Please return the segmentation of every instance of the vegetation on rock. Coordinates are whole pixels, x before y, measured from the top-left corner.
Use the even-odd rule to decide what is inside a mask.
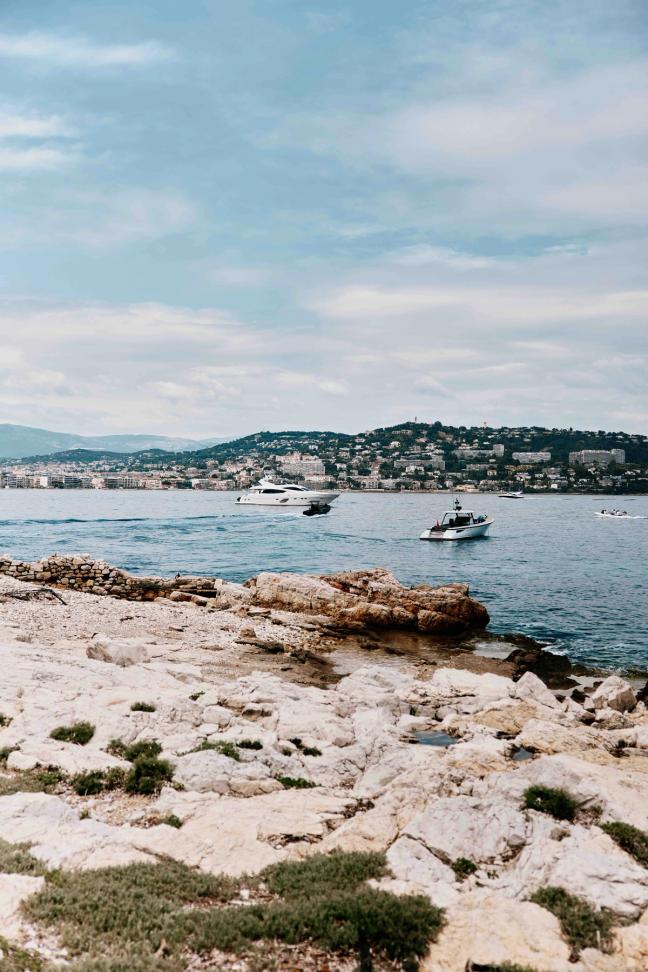
[[[44,888],[26,901],[23,908],[28,918],[57,931],[65,948],[78,960],[71,968],[75,972],[143,972],[181,969],[180,955],[207,953],[215,949],[230,951],[245,950],[257,942],[311,943],[329,952],[356,953],[361,969],[369,972],[378,958],[390,961],[406,972],[413,972],[442,927],[442,912],[423,897],[396,895],[366,887],[366,881],[386,874],[385,858],[381,854],[336,853],[270,866],[256,878],[238,880],[204,874],[177,863],[139,864],[89,871],[49,872]],[[260,899],[242,905],[241,891],[253,896],[264,889],[272,893],[273,900]],[[238,904],[228,906],[237,897]]]
[[[463,880],[472,874],[477,870],[477,865],[471,860],[464,858],[457,858],[452,862],[451,866],[455,874],[459,880]]]
[[[151,713],[156,711],[155,705],[149,703],[143,702],[134,702],[131,706],[131,711],[147,712]]]
[[[572,957],[575,961],[583,948],[606,949],[610,944],[611,939],[612,917],[608,912],[595,910],[587,901],[558,887],[543,887],[534,893],[530,900],[548,910],[558,918],[563,934],[572,948]]]
[[[296,778],[285,776],[274,777],[281,783],[284,788],[292,788],[297,789],[314,788],[317,784],[302,778]]]
[[[92,724],[82,721],[69,726],[61,726],[53,729],[49,737],[57,741],[68,742],[80,745],[86,745],[92,738],[96,729]]]
[[[524,794],[524,807],[552,815],[557,819],[570,821],[574,819],[578,805],[568,792],[563,789],[559,789],[536,785],[528,788]]]
[[[626,823],[616,822],[602,823],[601,828],[625,851],[631,855],[641,866],[648,867],[648,833]]]

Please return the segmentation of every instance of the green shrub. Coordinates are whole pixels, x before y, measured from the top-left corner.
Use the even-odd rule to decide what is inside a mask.
[[[60,933],[63,945],[74,955],[85,954],[89,957],[101,957],[107,950],[136,944],[142,952],[152,954],[159,950],[171,913],[187,904],[224,902],[230,900],[237,888],[236,882],[226,877],[215,877],[171,861],[157,864],[139,863],[118,867],[79,871],[61,871],[51,874],[41,891],[26,900],[23,907],[30,919],[55,927]],[[167,938],[170,948],[173,943]]]
[[[50,734],[50,738],[59,741],[68,742],[80,745],[86,745],[92,738],[96,728],[91,724],[87,722],[80,722],[69,726],[61,726],[54,729]]]
[[[257,879],[237,880],[205,874],[175,863],[139,864],[88,871],[50,872],[43,889],[23,904],[27,917],[56,931],[72,959],[71,972],[181,972],[189,953],[206,953],[216,948],[226,951],[247,949],[256,942],[311,943],[330,952],[355,953],[365,971],[371,969],[373,958],[393,963],[406,972],[413,972],[441,927],[443,914],[424,897],[398,896],[366,887],[366,881],[387,873],[383,854],[337,853],[295,862],[285,862],[266,869]],[[263,881],[275,899],[236,907],[226,906],[243,887],[256,888]],[[163,946],[168,958],[158,957]]]
[[[552,815],[557,819],[570,821],[574,819],[578,805],[568,792],[563,789],[558,789],[536,785],[528,788],[524,794],[524,807]]]
[[[105,780],[103,771],[99,770],[83,772],[73,776],[70,782],[72,787],[77,795],[82,796],[96,795],[103,791]]]
[[[351,891],[371,879],[379,879],[387,873],[387,869],[384,855],[380,853],[354,852],[334,852],[330,854],[317,854],[300,861],[285,861],[268,867],[262,872],[261,878],[273,894],[289,899],[324,894],[341,889]]]
[[[7,716],[0,712],[0,728],[3,728],[9,726],[11,722],[11,718]]]
[[[240,749],[253,750],[259,750],[263,749],[263,743],[258,740],[253,740],[245,739],[235,743]]]
[[[366,888],[361,890],[332,892],[325,896],[312,895],[286,902],[186,912],[176,917],[176,927],[190,948],[200,952],[218,949],[226,951],[243,949],[250,941],[277,940],[291,944],[310,942],[330,952],[354,952],[359,959],[361,968],[372,969],[372,956],[398,962],[406,972],[414,972],[443,923],[441,913],[425,897],[392,895],[386,892]]]
[[[131,711],[138,711],[151,713],[156,711],[156,706],[149,703],[143,702],[134,702],[131,706]]]
[[[477,865],[472,861],[465,858],[458,858],[452,862],[451,866],[455,874],[460,881],[466,878],[477,871]]]
[[[559,887],[544,887],[535,892],[530,900],[548,910],[558,918],[563,933],[572,948],[572,958],[576,960],[581,950],[588,947],[601,949],[609,947],[611,939],[612,917],[609,913],[596,910],[584,899],[571,894]]]
[[[240,756],[234,743],[227,741],[218,741],[214,742],[209,740],[204,740],[195,747],[189,752],[193,753],[205,751],[216,751],[236,761],[240,761]]]
[[[300,737],[296,737],[289,740],[303,755],[310,756],[321,756],[322,754],[318,748],[314,747],[305,746]]]
[[[644,867],[648,867],[648,833],[628,824],[619,822],[609,822],[601,825],[602,829],[625,851],[634,857],[636,861]]]
[[[122,788],[124,786],[126,777],[126,771],[120,767],[111,767],[104,771],[104,786],[106,790],[113,790]]]
[[[9,746],[0,748],[0,765],[6,765],[8,759],[12,752],[16,751],[19,748],[15,746]]]
[[[57,767],[47,767],[45,768],[37,768],[33,770],[12,772],[11,774],[0,778],[0,796],[5,796],[20,792],[48,792],[67,778]]]
[[[125,747],[123,754],[123,758],[130,762],[134,762],[140,758],[148,758],[155,759],[162,751],[162,745],[156,740],[145,740],[137,742]]]
[[[179,829],[183,826],[183,822],[181,818],[174,814],[169,814],[162,818],[160,822],[169,826]]]
[[[29,853],[29,844],[12,844],[0,838],[0,873],[5,874],[24,874],[39,875],[43,873],[44,869],[40,863]]]
[[[317,784],[302,778],[294,778],[286,776],[276,776],[275,778],[281,783],[284,788],[295,788],[297,789],[314,788]]]
[[[194,693],[189,696],[190,700],[195,701],[203,695],[205,694],[203,689],[203,691],[198,691]]]
[[[44,972],[45,967],[43,960],[39,954],[14,946],[0,935],[0,972]]]
[[[154,757],[140,756],[134,762],[124,781],[124,788],[127,793],[133,794],[150,795],[158,793],[164,783],[171,781],[173,774],[173,768],[167,760],[160,760]]]

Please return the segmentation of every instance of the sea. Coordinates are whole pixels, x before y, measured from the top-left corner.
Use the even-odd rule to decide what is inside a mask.
[[[434,493],[343,493],[326,516],[305,517],[300,510],[236,506],[236,492],[185,491],[0,490],[0,551],[29,562],[54,553],[85,553],[135,573],[172,576],[178,573],[213,575],[240,582],[262,571],[331,572],[380,566],[389,568],[403,584],[465,582],[490,612],[493,633],[524,633],[580,662],[626,672],[648,671],[648,496],[527,495],[522,499],[504,499],[492,494],[463,495],[463,507],[490,514],[495,520],[488,537],[465,542],[421,542],[418,535],[452,505],[450,495]],[[617,507],[647,519],[604,520],[594,516],[595,510]]]

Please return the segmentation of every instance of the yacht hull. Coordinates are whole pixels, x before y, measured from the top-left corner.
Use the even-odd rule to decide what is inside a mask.
[[[438,529],[429,529],[424,531],[420,536],[420,540],[426,540],[443,541],[472,539],[475,538],[485,536],[493,522],[492,518],[478,524],[472,524],[460,527],[450,527],[442,530]]]
[[[237,504],[242,505],[281,507],[309,507],[313,505],[321,505],[330,504],[339,497],[340,493],[319,491],[309,491],[292,495],[280,494],[259,494],[244,495],[237,498]]]

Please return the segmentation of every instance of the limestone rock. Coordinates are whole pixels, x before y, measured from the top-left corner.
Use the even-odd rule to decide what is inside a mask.
[[[123,667],[144,663],[149,660],[149,652],[145,645],[138,639],[113,639],[103,635],[96,635],[86,652],[88,658],[114,664]]]
[[[524,814],[507,804],[461,796],[436,799],[420,816],[413,819],[404,830],[405,835],[419,842],[433,853],[449,863],[461,857],[470,859],[477,863],[506,859],[524,846],[527,835],[527,822]]]
[[[485,627],[489,619],[486,609],[468,596],[467,586],[451,584],[436,588],[423,584],[412,588],[403,587],[390,571],[379,568],[372,570],[349,572],[326,576],[262,573],[246,583],[252,592],[252,600],[255,605],[325,616],[337,625],[351,627],[378,626],[404,627],[441,633],[456,633]]]
[[[446,923],[436,944],[432,945],[428,954],[421,964],[419,972],[464,972],[472,963],[486,966],[492,964],[511,963],[549,972],[566,972],[569,968],[569,949],[562,937],[558,920],[546,910],[532,903],[510,900],[493,893],[474,891],[463,895],[460,901],[449,908],[446,914]]]
[[[0,873],[0,935],[11,942],[22,943],[25,922],[21,915],[20,906],[23,901],[41,889],[44,883],[44,878],[18,874],[8,874]],[[0,965],[2,963],[0,945]]]
[[[628,682],[616,675],[610,675],[601,684],[590,697],[591,702],[596,710],[608,708],[621,712],[630,711],[635,708],[637,701],[633,690]]]
[[[419,841],[404,835],[392,845],[387,854],[387,862],[393,877],[407,887],[408,893],[425,893],[436,906],[445,908],[457,901],[459,893],[454,872]],[[389,889],[389,881],[377,885]]]

